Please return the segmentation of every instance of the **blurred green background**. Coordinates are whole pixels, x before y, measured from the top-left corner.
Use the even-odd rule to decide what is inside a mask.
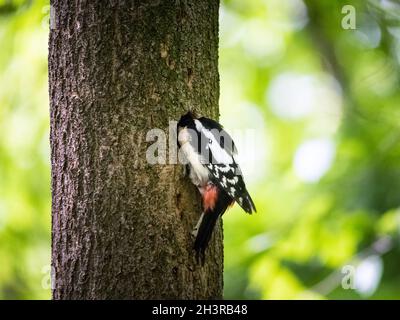
[[[221,121],[237,140],[241,163],[249,189],[257,205],[258,213],[248,217],[236,206],[224,216],[225,246],[225,298],[246,299],[321,299],[400,298],[400,259],[399,242],[400,220],[400,104],[399,80],[400,58],[400,4],[393,0],[348,1],[292,0],[225,0],[220,6],[220,29]],[[47,46],[49,11],[48,1],[0,0],[0,299],[50,299],[50,193],[49,124],[47,81]],[[346,16],[355,9],[356,29],[346,29]]]

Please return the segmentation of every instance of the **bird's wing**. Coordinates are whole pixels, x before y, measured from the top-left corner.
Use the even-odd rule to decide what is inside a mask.
[[[217,185],[225,191],[248,213],[257,212],[253,201],[246,188],[239,166],[234,162],[231,164],[216,164],[210,163],[206,165],[211,175],[211,180]]]

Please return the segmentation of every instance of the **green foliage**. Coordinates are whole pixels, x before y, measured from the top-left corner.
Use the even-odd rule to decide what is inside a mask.
[[[247,174],[249,191],[254,195],[258,213],[248,218],[237,206],[224,216],[225,244],[225,298],[295,299],[300,298],[400,298],[400,290],[394,289],[400,280],[394,263],[399,257],[398,239],[399,225],[400,150],[398,117],[399,107],[399,33],[392,27],[399,24],[399,6],[393,3],[390,9],[374,1],[350,1],[356,10],[357,30],[346,30],[341,27],[342,7],[349,1],[245,1],[232,0],[223,2],[221,13],[221,43],[220,56],[222,121],[229,129],[233,117],[237,117],[249,127],[255,127],[265,142],[256,144],[258,152],[264,149],[267,155],[253,163],[253,169]],[[343,265],[356,266],[371,254],[377,255],[383,263],[382,277],[375,280],[367,273],[367,281],[375,282],[376,290],[346,290],[341,287]],[[374,245],[378,239],[389,240],[387,244],[376,250]],[[378,265],[370,265],[370,272],[380,274]]]
[[[0,237],[0,299],[9,298],[18,299],[25,298],[42,299],[51,297],[48,283],[50,259],[50,178],[49,131],[47,76],[47,49],[46,2],[36,1],[29,6],[19,1],[6,1],[7,6],[15,6],[13,12],[5,14],[0,10],[0,41],[2,50],[0,50]],[[0,1],[0,9],[4,6]]]

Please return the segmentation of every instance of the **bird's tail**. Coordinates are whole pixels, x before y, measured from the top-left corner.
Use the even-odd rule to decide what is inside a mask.
[[[197,231],[196,240],[195,238],[194,248],[196,252],[196,257],[198,261],[200,257],[204,261],[204,254],[212,235],[213,230],[218,219],[220,214],[214,210],[210,212],[203,212],[200,225]]]
[[[195,228],[193,233],[196,237],[194,245],[197,260],[201,259],[202,263],[204,263],[204,254],[207,247],[211,238],[215,225],[219,217],[223,215],[227,208],[232,204],[232,200],[227,193],[223,190],[219,188],[215,204],[213,208],[209,208],[204,211],[197,224]]]

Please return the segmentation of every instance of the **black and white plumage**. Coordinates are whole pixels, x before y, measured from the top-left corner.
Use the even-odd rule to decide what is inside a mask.
[[[197,186],[202,196],[203,204],[203,212],[193,232],[196,237],[194,247],[197,253],[203,256],[206,248],[211,238],[212,232],[216,222],[221,215],[223,215],[229,206],[236,202],[242,207],[244,211],[250,214],[256,211],[255,205],[246,188],[240,168],[235,159],[237,152],[235,145],[232,139],[219,123],[211,119],[203,117],[196,117],[191,111],[182,116],[178,124],[178,142],[180,150],[188,164],[190,180]]]

